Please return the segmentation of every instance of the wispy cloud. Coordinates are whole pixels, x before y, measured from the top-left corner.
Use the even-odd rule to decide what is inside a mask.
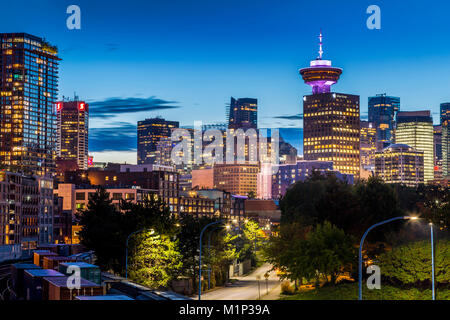
[[[131,151],[136,150],[137,130],[136,125],[126,122],[112,122],[111,126],[100,128],[89,128],[89,150],[94,152],[109,151]]]
[[[149,111],[161,110],[179,108],[176,101],[168,101],[151,96],[147,98],[141,98],[131,97],[125,98],[113,97],[102,100],[89,102],[90,110],[90,118],[110,118],[118,115]]]
[[[294,115],[286,115],[274,116],[273,118],[277,119],[290,120],[302,120],[303,118],[303,114],[296,114]]]

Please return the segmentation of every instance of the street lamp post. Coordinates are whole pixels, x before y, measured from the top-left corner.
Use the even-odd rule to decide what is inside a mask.
[[[128,257],[128,244],[129,240],[133,235],[142,231],[148,228],[143,228],[141,229],[140,229],[131,233],[127,238],[126,241],[126,280],[127,278],[127,273]]]
[[[430,223],[431,239],[431,249],[432,267],[432,300],[435,300],[435,270],[434,251],[434,238],[433,227],[433,223]]]
[[[365,232],[361,240],[359,248],[359,295],[358,299],[362,301],[362,249],[364,242],[365,239],[369,231],[378,226],[397,220],[401,220],[406,219],[406,220],[411,219],[416,221],[417,217],[409,216],[401,216],[399,217],[395,217],[375,224],[368,228]]]
[[[211,253],[211,236],[214,230],[220,229],[220,227],[216,227],[209,232],[208,237],[208,251],[210,255]],[[210,284],[211,274],[212,266],[211,264],[208,270],[208,289],[210,289]]]
[[[199,245],[199,281],[198,296],[198,300],[201,300],[201,288],[202,290],[201,283],[201,279],[202,269],[201,265],[202,257],[202,243],[203,235],[206,229],[210,226],[217,224],[222,223],[222,221],[218,221],[207,224],[204,228],[203,228],[200,234]]]

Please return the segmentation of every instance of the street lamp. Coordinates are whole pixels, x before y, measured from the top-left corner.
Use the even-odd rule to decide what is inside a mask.
[[[399,217],[395,217],[375,224],[368,228],[365,232],[361,240],[359,248],[359,295],[358,299],[362,301],[362,249],[364,242],[365,239],[369,231],[378,226],[397,220],[404,220],[402,219],[409,220],[417,220],[418,218],[419,217],[411,216],[401,216]]]
[[[208,251],[211,256],[211,236],[214,231],[221,228],[220,226],[218,227],[216,227],[209,232],[208,237]],[[212,265],[211,264],[208,270],[208,289],[210,289],[211,270]],[[228,230],[231,228],[230,225],[226,225],[225,227],[227,231]]]
[[[129,240],[133,235],[149,228],[143,228],[141,229],[140,229],[131,233],[127,238],[126,241],[126,280],[127,278],[127,273],[128,257],[128,244]],[[151,230],[151,234],[155,233],[154,232],[154,230]]]
[[[201,266],[202,256],[202,241],[203,235],[206,229],[210,226],[217,224],[222,223],[221,219],[220,221],[213,222],[206,225],[202,230],[200,234],[199,245],[199,281],[198,296],[198,300],[201,300],[201,288],[202,290],[201,283],[201,276],[202,270]]]
[[[433,227],[433,223],[430,222],[429,225],[430,225],[431,241],[431,247],[432,265],[432,300],[435,300],[435,271],[434,252],[434,238]]]

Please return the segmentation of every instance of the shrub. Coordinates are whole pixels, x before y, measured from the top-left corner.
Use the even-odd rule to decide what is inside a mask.
[[[284,294],[290,295],[294,294],[295,290],[293,286],[291,285],[289,281],[283,281],[281,285],[281,292]]]
[[[394,283],[399,282],[406,285],[425,283],[431,282],[431,248],[430,241],[418,241],[413,243],[397,247],[390,251],[379,256],[379,264],[382,276],[390,280]],[[439,240],[435,247],[435,279],[437,283],[450,283],[450,273],[448,272],[450,265],[450,240]]]

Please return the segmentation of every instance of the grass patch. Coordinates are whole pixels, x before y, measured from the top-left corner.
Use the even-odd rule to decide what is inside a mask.
[[[302,289],[294,295],[290,296],[284,295],[280,295],[280,300],[358,300],[358,283],[344,283],[333,286],[328,286],[317,289]],[[421,290],[414,288],[405,289],[387,285],[382,286],[380,290],[370,290],[366,288],[363,288],[363,300],[431,300],[432,296],[431,289]],[[438,289],[436,291],[436,300],[450,300],[450,289]]]

